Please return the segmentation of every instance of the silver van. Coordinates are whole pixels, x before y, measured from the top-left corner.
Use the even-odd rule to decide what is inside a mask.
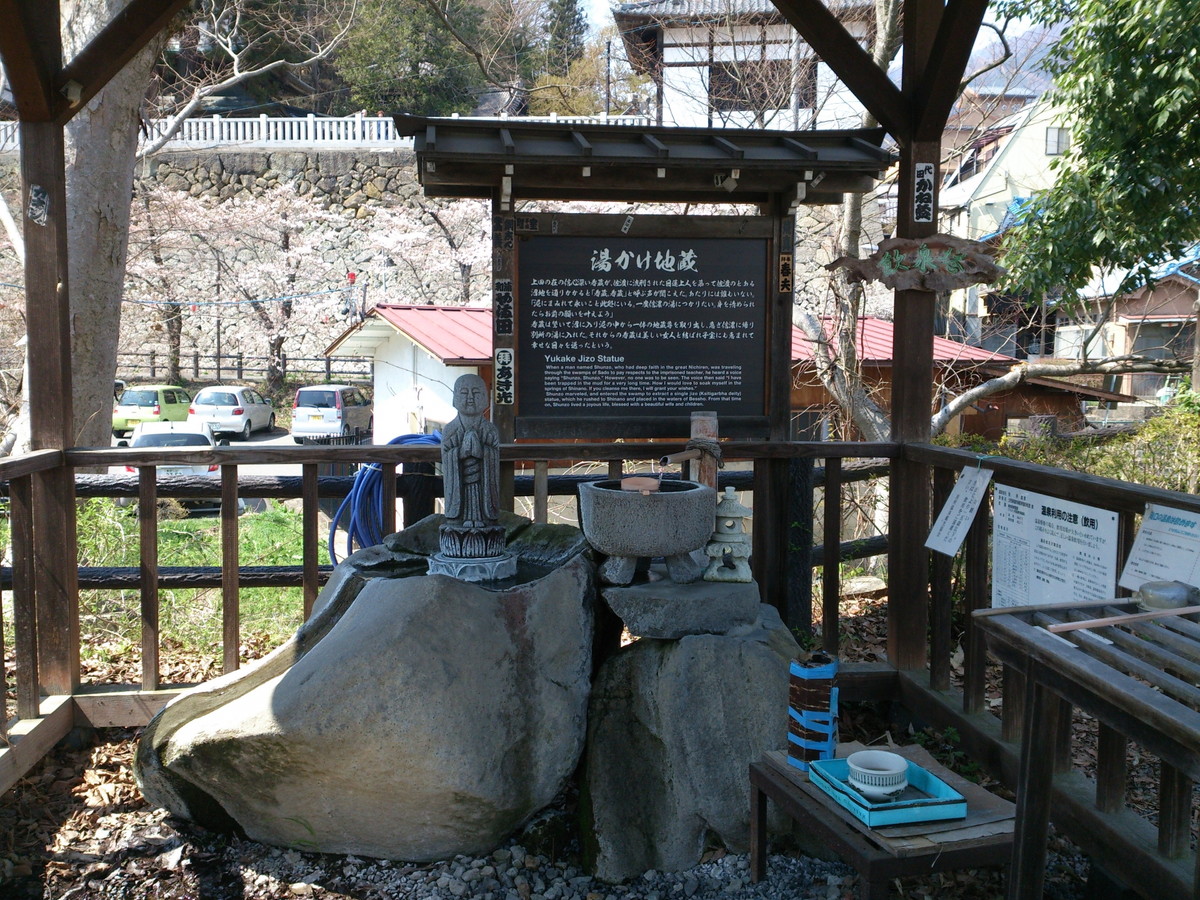
[[[302,443],[305,438],[334,436],[369,435],[373,428],[373,405],[361,389],[352,385],[326,384],[298,388],[293,405],[291,433],[296,443]]]

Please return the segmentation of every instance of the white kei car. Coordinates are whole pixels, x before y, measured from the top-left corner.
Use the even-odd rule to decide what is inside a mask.
[[[194,397],[189,408],[187,421],[192,424],[207,423],[214,433],[235,435],[247,441],[253,432],[263,430],[270,434],[276,428],[276,418],[274,408],[270,400],[264,397],[256,390],[250,387],[217,385],[203,388]]]

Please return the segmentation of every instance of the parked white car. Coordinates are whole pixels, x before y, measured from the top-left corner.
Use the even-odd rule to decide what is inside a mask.
[[[212,448],[219,445],[208,423],[176,422],[147,422],[135,426],[128,442],[122,440],[116,445],[134,448],[186,448],[195,449]],[[156,469],[156,477],[187,475],[217,475],[220,467],[214,464],[181,464],[177,465],[159,465]],[[215,496],[209,497],[183,498],[179,500],[180,505],[190,509],[220,510],[220,482],[214,477]],[[111,466],[109,474],[132,474],[138,471],[135,466]],[[120,506],[127,506],[136,502],[136,497],[118,497],[115,502]],[[238,504],[239,515],[245,508],[244,501],[239,497]],[[227,445],[228,441],[222,441],[221,445]]]
[[[204,388],[197,393],[190,405],[187,421],[192,424],[207,423],[214,433],[235,435],[247,441],[253,432],[263,430],[273,432],[276,426],[275,412],[272,403],[255,389],[247,387],[218,385]]]
[[[373,427],[373,404],[357,386],[341,384],[328,384],[303,387],[298,389],[294,401],[291,432],[295,441],[300,444],[307,437],[349,436],[357,434],[369,434]]]

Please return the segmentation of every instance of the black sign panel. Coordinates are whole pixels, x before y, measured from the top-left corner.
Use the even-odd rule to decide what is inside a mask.
[[[518,241],[517,344],[518,418],[657,419],[690,415],[692,410],[713,410],[720,416],[761,417],[765,415],[765,381],[768,242],[761,238],[644,238],[535,235]]]

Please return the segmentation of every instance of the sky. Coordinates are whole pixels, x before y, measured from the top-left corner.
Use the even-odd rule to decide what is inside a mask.
[[[612,24],[610,0],[586,0],[585,4],[587,11],[589,24],[594,32],[599,32],[602,27]]]

